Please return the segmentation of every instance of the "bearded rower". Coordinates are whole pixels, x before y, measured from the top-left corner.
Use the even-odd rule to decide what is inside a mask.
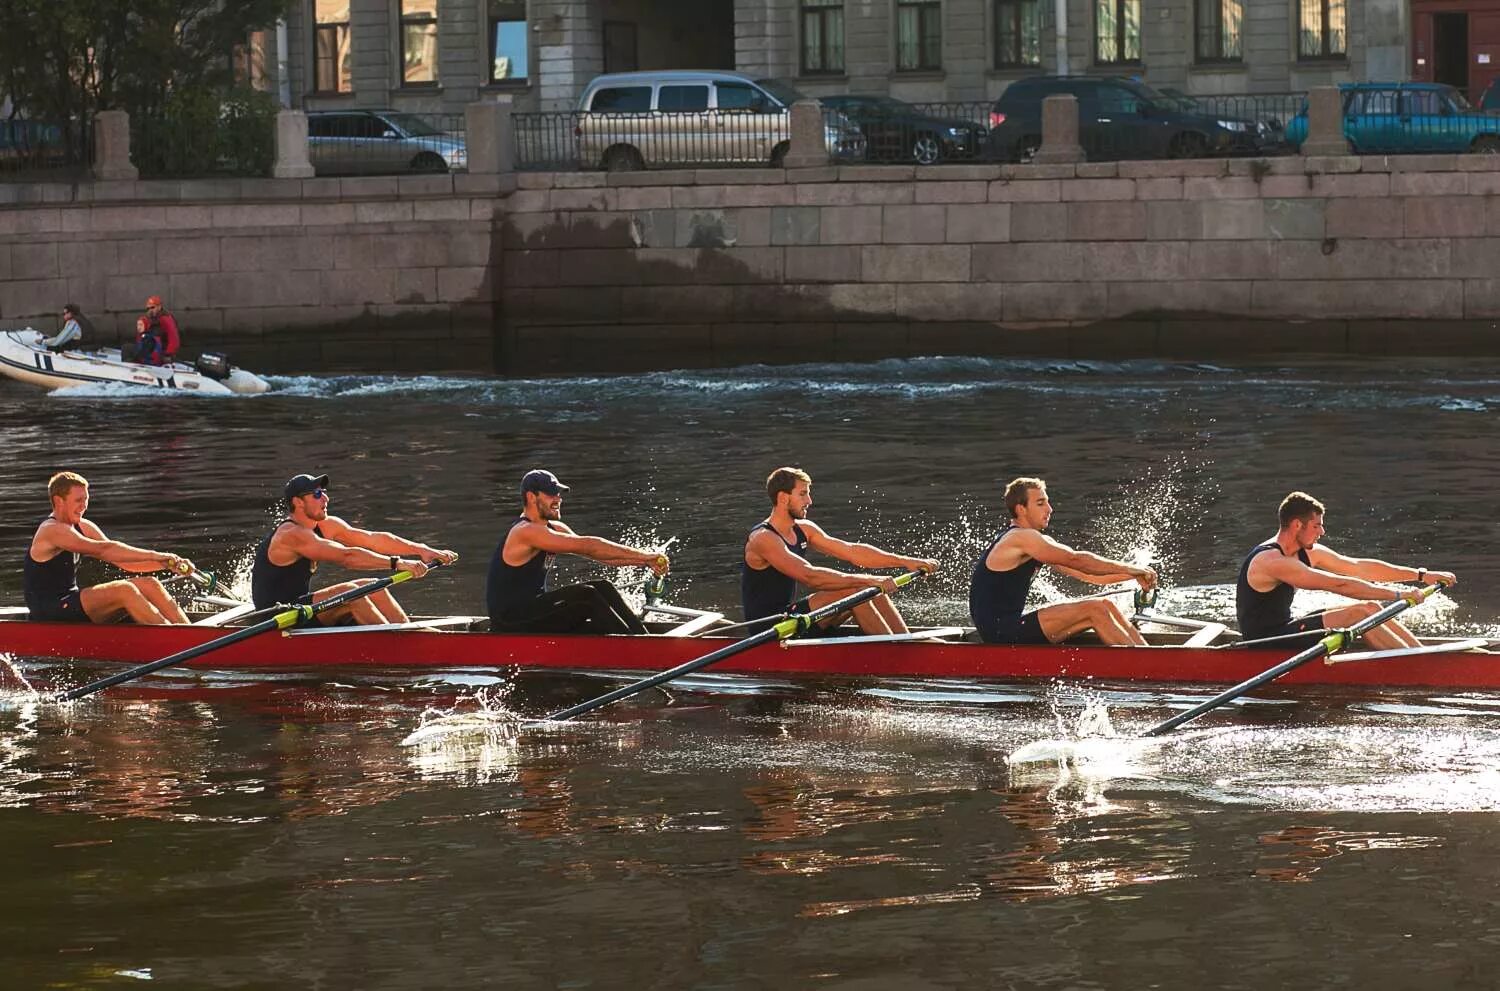
[[[664,553],[635,548],[602,538],[577,534],[560,519],[563,496],[569,489],[551,471],[535,468],[524,475],[520,484],[521,515],[513,521],[498,543],[491,558],[486,587],[486,604],[493,632],[544,633],[638,634],[648,632],[641,620],[610,581],[598,580],[548,590],[549,571],[556,554],[573,554],[616,567],[644,566],[661,575],[668,572],[671,563]]]
[[[434,561],[450,564],[458,558],[452,550],[441,550],[388,533],[363,530],[329,514],[329,476],[300,474],[287,481],[282,497],[288,514],[257,546],[251,573],[253,602],[260,609],[281,605],[314,603],[368,583],[373,579],[356,579],[312,592],[311,578],[319,563],[329,563],[355,570],[408,571],[415,578],[422,578]],[[314,623],[332,626],[350,620],[362,625],[408,623],[407,615],[387,588],[315,617]]]
[[[1319,544],[1324,534],[1324,504],[1304,492],[1290,492],[1278,509],[1279,529],[1273,538],[1253,548],[1243,561],[1236,584],[1236,612],[1241,634],[1247,640],[1349,627],[1382,608],[1375,603],[1401,599],[1403,592],[1374,582],[1405,582],[1452,585],[1457,581],[1453,573],[1390,564],[1379,560],[1346,557]],[[1367,601],[1291,619],[1291,606],[1297,589],[1325,591]],[[1405,625],[1393,619],[1364,634],[1365,641],[1379,650],[1419,646],[1419,641]]]
[[[184,575],[194,570],[191,561],[173,554],[140,548],[107,538],[98,526],[84,517],[89,505],[89,482],[77,473],[66,471],[53,475],[47,484],[52,513],[39,524],[23,563],[23,591],[31,620],[51,622],[112,622],[124,614],[136,623],[153,625],[186,624],[189,619],[156,577],[137,577],[80,588],[76,581],[76,567],[79,556],[95,557],[129,572],[174,571]]]
[[[1148,592],[1156,583],[1155,571],[1069,547],[1040,532],[1049,524],[1053,511],[1043,479],[1024,477],[1011,481],[1003,493],[1010,520],[976,563],[971,581],[970,613],[981,638],[987,643],[1040,645],[1060,642],[1073,635],[1092,628],[1105,644],[1145,646],[1147,642],[1115,603],[1103,598],[1057,603],[1026,613],[1024,607],[1035,572],[1044,564],[1088,583],[1104,585],[1133,579]]]
[[[749,531],[743,554],[741,573],[742,603],[745,621],[768,620],[796,611],[812,611],[858,590],[873,587],[887,593],[854,608],[853,614],[862,632],[873,635],[909,632],[905,621],[889,596],[897,587],[892,577],[863,573],[852,573],[810,564],[806,557],[810,549],[862,568],[899,568],[935,573],[938,561],[898,555],[865,543],[853,543],[833,537],[806,517],[812,504],[810,474],[793,466],[774,470],[766,480],[766,491],[773,508],[770,516]],[[799,584],[815,591],[803,609],[794,602]],[[823,631],[837,626],[847,616],[846,612],[823,622]]]

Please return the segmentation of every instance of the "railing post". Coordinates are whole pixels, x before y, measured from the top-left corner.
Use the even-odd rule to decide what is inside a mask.
[[[284,109],[277,112],[275,123],[275,159],[271,175],[276,178],[295,179],[311,178],[316,173],[309,160],[308,120],[304,111]]]
[[[515,170],[515,148],[516,138],[511,95],[499,95],[495,99],[470,103],[465,106],[466,135],[465,140],[469,174],[506,174]]]
[[[825,166],[829,164],[825,125],[822,106],[817,101],[808,99],[795,102],[789,110],[789,130],[790,146],[782,164],[787,168],[804,168]]]
[[[94,119],[94,154],[93,177],[98,180],[118,180],[133,181],[139,178],[138,170],[132,163],[130,153],[130,122],[128,113],[119,109],[98,112]]]
[[[1336,86],[1313,87],[1308,93],[1308,133],[1299,150],[1305,156],[1342,156],[1351,154],[1350,146],[1343,132],[1343,118],[1342,95]]]
[[[1077,98],[1069,93],[1044,97],[1042,109],[1042,143],[1032,161],[1038,164],[1061,164],[1082,162],[1086,158],[1079,140],[1079,115]]]

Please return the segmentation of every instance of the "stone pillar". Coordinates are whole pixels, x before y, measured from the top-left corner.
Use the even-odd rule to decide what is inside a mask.
[[[1085,154],[1079,142],[1079,115],[1077,98],[1069,93],[1044,97],[1042,112],[1042,144],[1032,161],[1037,164],[1065,164],[1085,161]]]
[[[531,72],[542,111],[573,110],[587,82],[603,71],[603,42],[601,0],[528,0],[527,21],[533,40],[532,54],[534,59]]]
[[[806,99],[794,102],[789,112],[790,148],[782,164],[787,168],[804,168],[825,166],[829,164],[823,108],[816,100]]]
[[[502,174],[514,171],[515,139],[512,98],[509,94],[499,96],[495,99],[467,104],[465,108],[467,161],[469,174]]]
[[[1336,86],[1313,87],[1308,93],[1307,135],[1299,150],[1305,156],[1343,156],[1352,153],[1349,144],[1343,133],[1343,110],[1341,94]]]
[[[314,177],[315,171],[309,160],[308,121],[306,114],[301,111],[284,109],[277,112],[275,123],[275,160],[272,170],[272,177],[286,179],[300,179]]]
[[[130,156],[130,124],[128,112],[119,110],[97,112],[94,118],[94,154],[93,177],[98,180],[136,180],[139,176],[137,168],[132,164]]]

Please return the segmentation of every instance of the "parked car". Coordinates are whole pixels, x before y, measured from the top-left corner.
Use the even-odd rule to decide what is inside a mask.
[[[843,113],[864,135],[870,160],[911,162],[928,166],[946,160],[976,158],[982,151],[988,129],[984,125],[965,118],[934,115],[903,101],[886,96],[837,95],[819,98],[823,107]]]
[[[1451,86],[1433,83],[1370,82],[1340,85],[1343,109],[1343,132],[1355,153],[1450,153],[1455,152],[1500,153],[1500,116],[1472,108],[1463,94]],[[1306,106],[1287,125],[1287,141],[1298,148],[1308,135]]]
[[[1184,107],[1182,99],[1169,97],[1140,82],[1122,77],[1079,77],[1035,76],[1015,81],[1004,91],[991,110],[987,157],[998,160],[1029,161],[1041,144],[1042,100],[1051,95],[1070,94],[1078,99],[1080,140],[1088,160],[1159,158],[1187,158],[1263,151],[1271,139],[1254,120]]]
[[[661,70],[610,74],[597,77],[587,85],[579,100],[575,131],[579,161],[587,168],[626,171],[655,167],[728,164],[780,166],[790,148],[790,105],[805,97],[793,87],[779,80],[754,79],[738,73],[710,70]],[[825,118],[824,136],[827,152],[836,160],[852,161],[865,158],[865,138],[853,124],[836,114]]]
[[[309,111],[308,116],[309,157],[316,172],[321,175],[350,174],[439,173],[468,168],[464,136],[444,131],[416,114],[385,110]]]

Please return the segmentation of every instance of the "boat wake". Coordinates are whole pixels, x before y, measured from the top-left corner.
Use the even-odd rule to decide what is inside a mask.
[[[399,742],[404,747],[439,745],[458,736],[479,736],[496,740],[507,739],[513,740],[528,720],[504,704],[505,687],[495,690],[480,688],[473,697],[479,708],[459,711],[459,706],[447,710],[429,709],[422,714],[417,728]]]

